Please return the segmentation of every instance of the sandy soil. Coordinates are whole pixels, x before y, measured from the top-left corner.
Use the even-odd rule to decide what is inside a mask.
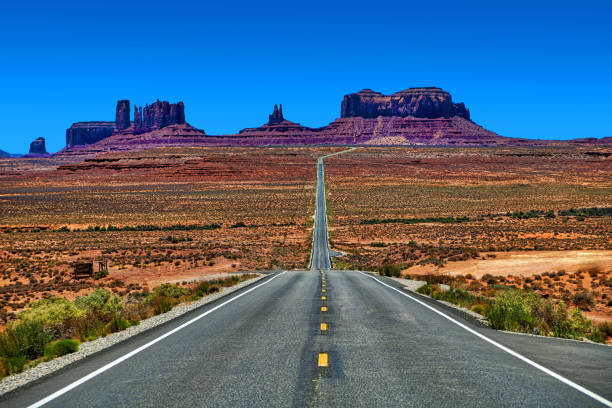
[[[129,266],[123,269],[115,268],[110,268],[109,273],[110,277],[121,280],[126,284],[137,283],[144,287],[153,288],[164,283],[179,283],[185,281],[194,281],[214,275],[226,274],[240,270],[240,261],[222,258],[216,258],[214,266],[204,266],[196,268],[190,268],[186,267],[178,268],[169,268],[166,266],[151,266],[143,268],[141,267],[136,268]]]
[[[581,269],[596,267],[605,270],[612,268],[612,251],[606,250],[588,250],[586,251],[528,251],[500,252],[492,253],[496,258],[488,257],[484,254],[485,259],[473,259],[465,261],[450,262],[440,269],[431,265],[422,266],[418,265],[404,271],[411,274],[441,272],[453,275],[465,275],[469,274],[480,279],[483,275],[504,276],[512,275],[519,276],[530,276],[552,271],[564,270],[569,273],[573,273]]]

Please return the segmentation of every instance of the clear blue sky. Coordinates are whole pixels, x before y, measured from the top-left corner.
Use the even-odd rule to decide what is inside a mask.
[[[96,2],[4,2],[0,16],[1,53],[0,58],[0,149],[15,153],[26,152],[30,141],[43,135],[51,152],[63,148],[66,128],[76,121],[113,120],[116,100],[126,98],[139,105],[159,100],[185,101],[187,121],[211,134],[226,134],[264,123],[274,104],[282,102],[286,118],[310,126],[324,126],[339,116],[342,96],[368,87],[386,94],[416,86],[438,86],[450,92],[456,102],[465,101],[475,122],[501,134],[514,137],[557,139],[612,136],[612,1],[497,2],[323,1],[202,2],[150,1]]]

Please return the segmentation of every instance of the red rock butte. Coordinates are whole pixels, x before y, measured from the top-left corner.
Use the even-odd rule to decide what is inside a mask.
[[[64,155],[92,155],[112,151],[142,150],[160,146],[246,146],[301,145],[430,145],[483,146],[506,145],[540,146],[566,144],[587,144],[612,145],[612,138],[589,138],[566,141],[537,140],[505,137],[485,129],[471,120],[470,112],[463,103],[455,103],[449,93],[434,87],[417,87],[387,95],[368,89],[344,96],[341,105],[341,117],[324,127],[313,128],[285,119],[282,105],[275,105],[267,123],[257,127],[240,130],[237,134],[212,136],[186,123],[184,102],[172,103],[158,100],[143,107],[134,106],[134,120],[130,118],[130,100],[119,100],[116,107],[115,122],[76,122],[66,132],[66,148],[57,154]]]

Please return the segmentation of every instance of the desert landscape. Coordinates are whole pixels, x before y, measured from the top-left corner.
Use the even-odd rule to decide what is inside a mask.
[[[137,152],[110,153],[88,159],[4,159],[0,176],[0,241],[1,299],[0,318],[4,323],[33,301],[59,295],[71,300],[100,288],[108,289],[121,296],[149,291],[164,283],[180,283],[226,276],[230,273],[256,270],[306,268],[309,260],[314,192],[316,158],[339,148],[221,148],[169,147]],[[108,273],[96,279],[72,279],[73,262],[108,262]]]
[[[485,147],[481,148],[382,147],[358,149],[350,153],[330,158],[326,167],[331,246],[347,255],[335,260],[336,268],[378,270],[384,266],[406,277],[453,282],[477,296],[484,294],[492,298],[501,287],[518,288],[578,306],[594,321],[612,321],[612,151],[608,148],[571,147],[521,148]]]

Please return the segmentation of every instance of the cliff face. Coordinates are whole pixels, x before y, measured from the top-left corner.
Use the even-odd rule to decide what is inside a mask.
[[[111,135],[115,130],[115,122],[106,122],[101,121],[97,122],[80,122],[74,123],[71,127],[66,130],[66,146],[68,147],[80,145],[86,145],[95,143]]]
[[[117,102],[114,122],[107,121],[81,122],[74,123],[70,128],[66,130],[66,147],[88,145],[96,143],[116,133],[129,134],[140,134],[163,128],[170,125],[186,123],[183,102],[172,104],[166,101],[158,101],[150,105],[143,107],[134,106],[134,123],[130,119],[130,100],[121,100]]]
[[[469,112],[463,103],[454,104],[450,94],[439,88],[411,88],[391,95],[387,95],[367,89],[354,94],[345,95],[341,105],[341,118],[353,117],[374,118],[381,116],[386,117],[394,117],[437,118],[448,118],[458,116],[470,120]]]
[[[39,137],[30,144],[29,154],[36,154],[47,155],[45,139],[41,137]]]
[[[130,100],[121,100],[117,102],[116,111],[116,117],[115,126],[116,130],[120,131],[129,128],[131,124],[130,119]]]
[[[183,101],[175,104],[170,104],[169,102],[157,100],[156,102],[150,105],[147,104],[144,108],[135,106],[134,111],[134,132],[138,133],[142,133],[162,128],[166,126],[177,124],[186,124],[185,117]]]

